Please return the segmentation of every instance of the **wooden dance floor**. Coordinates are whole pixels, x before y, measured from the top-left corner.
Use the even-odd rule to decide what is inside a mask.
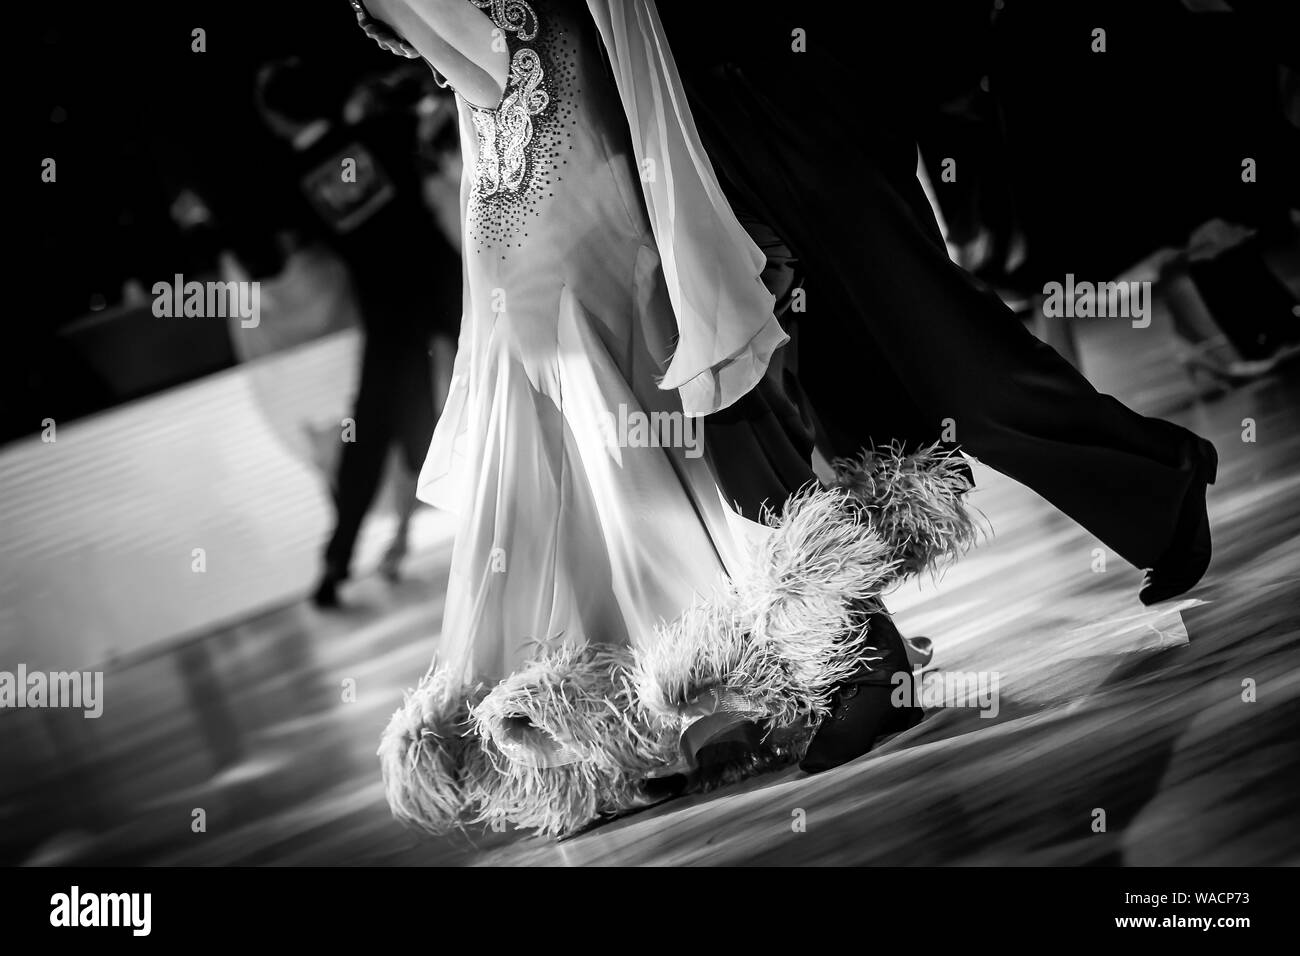
[[[1209,497],[1217,554],[1206,581],[1185,601],[1145,610],[1136,599],[1141,576],[1034,494],[981,467],[975,500],[994,531],[985,543],[937,582],[909,583],[889,599],[904,634],[932,636],[937,671],[997,673],[1001,700],[995,717],[971,708],[937,708],[919,727],[838,771],[811,778],[794,770],[654,807],[558,843],[489,832],[433,839],[402,829],[388,817],[374,755],[380,729],[434,651],[449,552],[445,544],[414,559],[408,581],[394,588],[366,578],[350,594],[362,606],[345,616],[323,617],[304,605],[286,607],[225,630],[108,665],[105,716],[89,721],[60,710],[0,713],[0,862],[167,864],[655,864],[1299,864],[1300,688],[1300,379],[1295,368],[1232,392],[1199,392],[1178,365],[1160,316],[1149,330],[1104,320],[1081,322],[1084,367],[1095,382],[1147,413],[1171,417],[1212,438],[1221,453],[1220,479]],[[1255,442],[1243,441],[1243,419],[1254,420]]]

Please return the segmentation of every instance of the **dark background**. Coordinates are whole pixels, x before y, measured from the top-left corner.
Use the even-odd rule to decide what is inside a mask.
[[[1029,243],[1019,280],[1026,287],[1067,272],[1112,275],[1161,245],[1180,244],[1195,225],[1216,216],[1253,225],[1276,223],[1295,202],[1300,155],[1284,118],[1280,63],[1298,66],[1292,2],[1231,0],[1236,13],[1190,14],[1179,0],[908,0],[899,4],[824,4],[806,9],[813,38],[823,25],[862,65],[862,83],[837,103],[809,105],[842,112],[846,123],[869,122],[874,102],[906,102],[929,156],[954,155],[983,185],[982,214],[1013,216]],[[43,417],[74,418],[127,399],[97,377],[60,332],[86,314],[115,306],[127,278],[151,285],[178,272],[196,276],[214,268],[218,245],[245,242],[259,227],[259,214],[286,188],[259,159],[273,146],[252,105],[257,68],[270,59],[297,53],[328,62],[340,91],[369,72],[391,68],[393,59],[360,34],[347,0],[266,0],[260,3],[146,1],[129,4],[30,6],[23,11],[26,71],[14,93],[29,103],[34,127],[24,141],[24,192],[33,218],[21,224],[13,284],[22,316],[5,351],[0,442],[37,431]],[[182,189],[197,190],[212,206],[216,228],[183,237],[168,210]],[[713,18],[762,17],[761,5],[737,3],[701,7],[701,29]],[[41,184],[36,171],[46,156],[58,159],[58,185]],[[1260,182],[1240,183],[1242,157],[1257,158]],[[1090,30],[1107,28],[1108,53],[1090,52]],[[191,53],[191,30],[207,30],[207,53]],[[196,348],[216,348],[203,369],[230,364],[217,346],[196,342]]]
[[[352,82],[399,62],[364,38],[345,0],[266,0],[258,3],[145,1],[128,4],[83,4],[27,7],[21,96],[28,96],[32,128],[24,143],[24,200],[15,288],[23,320],[14,324],[4,358],[0,442],[36,432],[46,416],[63,422],[128,399],[94,372],[60,332],[88,313],[117,305],[124,281],[135,277],[148,289],[178,272],[195,279],[214,271],[220,245],[254,245],[260,211],[280,201],[297,184],[278,180],[263,159],[276,146],[257,114],[252,93],[259,68],[270,60],[292,55],[309,56],[330,64],[341,98]],[[183,236],[169,209],[183,188],[202,194],[214,214],[214,228]],[[194,346],[211,354],[188,357],[177,376],[159,375],[159,384],[175,384],[199,368],[213,371],[234,361],[206,328]],[[57,185],[39,182],[39,165],[46,156],[58,161]],[[193,29],[206,29],[207,53],[191,53]]]

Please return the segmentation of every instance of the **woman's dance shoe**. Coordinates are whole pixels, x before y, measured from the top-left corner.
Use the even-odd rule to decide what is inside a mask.
[[[820,724],[799,766],[808,773],[822,772],[842,765],[870,751],[881,738],[912,728],[924,718],[923,710],[915,706],[896,706],[893,700],[897,683],[895,675],[900,673],[910,680],[913,666],[908,646],[887,614],[880,612],[870,616],[869,642],[876,652],[870,670],[864,670],[837,689],[830,713]],[[932,656],[932,644],[928,656],[923,654],[926,664]]]
[[[817,773],[836,768],[868,752],[883,738],[909,729],[920,723],[924,716],[923,710],[917,706],[897,707],[892,702],[894,690],[891,686],[876,684],[853,684],[842,688],[835,701],[833,710],[820,727],[800,764],[801,769],[809,773]]]

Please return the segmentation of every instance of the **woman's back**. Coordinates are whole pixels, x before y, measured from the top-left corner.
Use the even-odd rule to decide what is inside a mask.
[[[573,244],[594,243],[593,231],[620,241],[651,242],[626,129],[626,121],[615,87],[602,58],[601,45],[584,0],[473,0],[495,25],[493,40],[508,45],[511,65],[500,106],[484,110],[460,98],[468,178],[467,223],[471,236],[466,255],[491,255],[499,259],[519,258],[516,249],[558,261],[570,255]]]

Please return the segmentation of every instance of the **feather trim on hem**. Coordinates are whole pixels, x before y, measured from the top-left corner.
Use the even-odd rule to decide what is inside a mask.
[[[638,653],[633,675],[641,704],[661,723],[682,725],[705,696],[743,696],[752,706],[751,716],[771,731],[820,720],[828,713],[834,688],[870,665],[873,657],[865,616],[879,606],[882,593],[907,576],[941,568],[974,545],[979,529],[964,498],[971,486],[965,459],[936,445],[907,456],[895,444],[834,462],[836,477],[830,488],[810,486],[791,496],[780,513],[763,516],[773,531],[752,555],[745,573],[715,600],[694,606],[659,631],[659,639]]]
[[[487,692],[482,686],[468,688],[450,679],[446,670],[435,668],[423,677],[416,689],[405,694],[403,704],[393,715],[382,736],[378,753],[386,794],[392,813],[399,821],[437,835],[457,827],[467,806],[465,756],[475,746],[467,737],[470,727],[470,710]]]
[[[496,685],[472,713],[477,738],[496,772],[479,778],[481,786],[474,795],[475,823],[499,818],[543,835],[562,836],[604,814],[628,809],[641,803],[641,784],[653,770],[666,766],[673,757],[673,738],[644,721],[627,674],[633,657],[627,649],[591,645],[584,647],[565,646],[547,652]]]
[[[972,487],[968,463],[961,454],[935,444],[906,456],[897,443],[864,451],[856,458],[838,459],[831,463],[835,473],[834,486],[846,489],[863,508],[868,519],[891,549],[889,559],[899,579],[925,572],[938,573],[966,553],[977,541],[982,529],[976,518],[977,513],[964,499]]]
[[[697,603],[658,630],[658,639],[637,650],[592,645],[550,648],[493,687],[454,681],[442,670],[433,670],[409,693],[384,732],[379,752],[386,793],[395,818],[435,834],[458,826],[506,821],[544,836],[568,836],[602,817],[646,804],[645,780],[677,762],[677,743],[683,727],[710,706],[722,706],[757,723],[765,737],[757,753],[736,755],[698,774],[692,789],[711,789],[799,759],[839,684],[870,666],[873,657],[864,617],[898,579],[945,566],[973,545],[980,530],[963,499],[971,484],[963,458],[934,446],[910,456],[893,445],[834,462],[836,478],[830,487],[809,487],[791,496],[780,513],[764,515],[773,530],[751,557],[746,573],[711,600]]]

